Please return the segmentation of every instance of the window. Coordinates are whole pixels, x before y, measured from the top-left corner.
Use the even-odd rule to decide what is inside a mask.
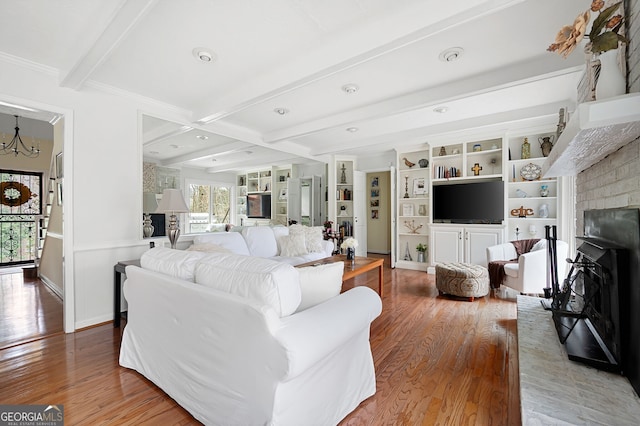
[[[41,195],[42,179],[42,173],[20,171],[0,170],[0,265],[7,265],[31,262],[36,258],[38,243],[37,221],[42,213]]]
[[[197,233],[217,231],[224,231],[224,225],[230,222],[231,213],[231,185],[194,182],[187,181],[188,191],[188,199],[187,201],[190,211],[187,216],[186,233]]]

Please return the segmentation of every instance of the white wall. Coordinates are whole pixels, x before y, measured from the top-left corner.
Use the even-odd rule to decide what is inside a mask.
[[[66,310],[65,319],[73,322],[74,328],[84,327],[113,319],[113,267],[116,261],[137,258],[146,248],[146,242],[141,239],[141,221],[136,219],[142,215],[141,187],[142,163],[138,124],[139,110],[177,121],[188,121],[187,114],[144,99],[136,99],[110,94],[88,87],[80,91],[59,87],[56,74],[45,68],[31,68],[0,58],[2,77],[0,81],[0,100],[52,111],[69,113],[64,122],[73,127],[65,130],[65,204],[64,209],[65,259],[70,268],[65,271],[65,285],[75,292],[75,312],[70,320]],[[65,323],[65,331],[71,331]],[[69,301],[65,299],[65,310]]]

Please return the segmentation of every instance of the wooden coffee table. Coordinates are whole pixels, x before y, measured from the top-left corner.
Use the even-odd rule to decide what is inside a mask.
[[[378,268],[378,291],[381,298],[383,295],[383,258],[371,258],[359,256],[356,256],[354,263],[346,259],[346,255],[335,255],[333,256],[297,265],[295,267],[303,267],[314,266],[333,263],[340,261],[344,262],[343,282],[369,271]]]

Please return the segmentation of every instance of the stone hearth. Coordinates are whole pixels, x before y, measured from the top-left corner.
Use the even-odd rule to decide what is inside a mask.
[[[635,393],[627,378],[619,375],[598,370],[569,360],[563,345],[559,341],[550,312],[543,309],[538,298],[519,295],[517,301],[517,321],[522,425],[591,425],[595,424],[610,425],[637,425],[640,418],[640,399]]]

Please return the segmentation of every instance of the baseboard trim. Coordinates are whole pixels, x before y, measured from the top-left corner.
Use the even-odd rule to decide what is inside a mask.
[[[63,300],[63,295],[62,290],[55,285],[49,278],[44,275],[40,274],[39,278],[44,284],[47,287],[62,300]]]

